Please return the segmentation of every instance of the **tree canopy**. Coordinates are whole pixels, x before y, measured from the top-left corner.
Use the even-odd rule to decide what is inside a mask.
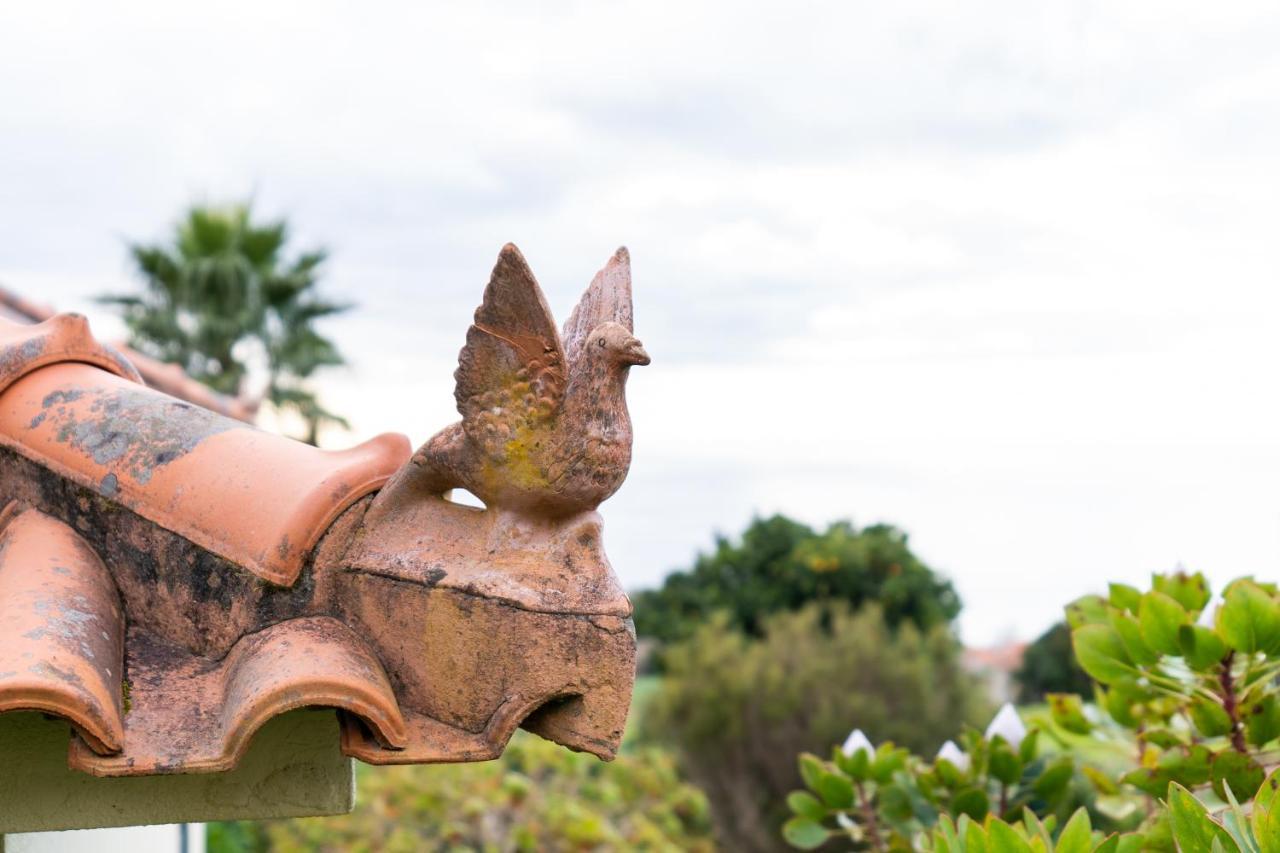
[[[855,608],[871,601],[879,604],[889,625],[911,622],[925,630],[951,621],[960,612],[961,602],[953,587],[918,559],[909,548],[907,534],[889,525],[874,525],[858,530],[850,521],[837,521],[821,532],[781,515],[754,519],[737,541],[718,536],[713,552],[699,555],[690,569],[671,574],[660,588],[635,595],[637,633],[668,643],[689,636],[716,611],[727,612],[732,624],[752,636],[760,636],[764,618],[774,612],[795,610],[814,600],[846,601]]]
[[[345,363],[335,345],[315,329],[314,322],[350,308],[317,295],[317,283],[326,255],[324,250],[305,251],[291,258],[284,256],[289,235],[285,221],[254,222],[248,204],[219,207],[197,206],[190,208],[176,226],[170,240],[154,244],[132,243],[128,250],[144,286],[142,293],[109,295],[102,300],[121,307],[132,347],[161,360],[180,365],[190,376],[220,392],[233,395],[241,393],[252,366],[261,369],[265,377],[265,397],[279,409],[295,411],[307,426],[307,440],[314,444],[321,424],[346,422],[323,407],[305,381],[319,368]]]

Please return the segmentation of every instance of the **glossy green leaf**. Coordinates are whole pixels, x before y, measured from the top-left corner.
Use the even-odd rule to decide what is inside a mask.
[[[993,820],[988,827],[988,850],[992,853],[1033,853],[1031,845],[1024,839],[1008,824],[1001,820]]]
[[[1172,779],[1168,771],[1162,768],[1145,767],[1132,770],[1124,774],[1121,778],[1122,782],[1133,786],[1153,797],[1157,797],[1166,792]]]
[[[964,829],[963,837],[965,848],[965,853],[989,853],[990,849],[988,842],[986,833],[984,833],[977,823],[969,822]]]
[[[1087,595],[1072,602],[1065,607],[1065,617],[1069,627],[1075,629],[1088,624],[1101,623],[1105,624],[1108,620],[1107,602],[1099,596],[1093,595]]]
[[[1280,606],[1269,593],[1250,580],[1242,579],[1234,582],[1225,590],[1223,603],[1217,612],[1217,627],[1224,640],[1231,648],[1244,653],[1275,650],[1280,644]]]
[[[1073,762],[1068,758],[1062,758],[1049,765],[1035,781],[1032,786],[1036,794],[1047,801],[1053,802],[1064,793],[1072,777],[1074,769]]]
[[[1145,638],[1138,618],[1127,612],[1116,611],[1111,614],[1110,623],[1119,635],[1127,653],[1132,661],[1139,666],[1149,666],[1154,664],[1159,660],[1160,654],[1150,646]]]
[[[1088,624],[1072,631],[1072,641],[1077,660],[1084,671],[1099,682],[1107,684],[1131,678],[1135,672],[1118,633],[1110,625]]]
[[[1280,702],[1274,694],[1268,694],[1242,708],[1242,715],[1245,721],[1246,739],[1252,746],[1263,746],[1280,736]]]
[[[980,821],[990,812],[990,802],[986,792],[976,787],[970,787],[957,792],[952,801],[952,813],[967,815],[975,821]]]
[[[1083,701],[1079,695],[1068,693],[1048,693],[1045,697],[1049,705],[1052,718],[1056,724],[1067,731],[1079,734],[1087,734],[1092,730],[1092,726],[1084,714]]]
[[[1079,808],[1065,825],[1055,848],[1055,853],[1089,853],[1093,850],[1092,837],[1092,829],[1087,811],[1083,808]]]
[[[886,783],[892,779],[894,773],[904,768],[906,764],[907,751],[896,747],[891,743],[886,742],[879,747],[869,769],[869,777],[879,783]]]
[[[853,755],[846,755],[840,747],[836,747],[834,758],[836,765],[847,775],[854,780],[865,781],[869,778],[871,761],[871,756],[866,749],[861,748],[854,750]]]
[[[801,776],[806,786],[811,790],[816,790],[818,781],[826,771],[821,761],[815,756],[809,753],[804,753],[798,757],[798,763]]]
[[[1201,743],[1188,746],[1181,746],[1169,750],[1159,759],[1159,769],[1168,775],[1170,781],[1175,781],[1184,786],[1193,789],[1208,782],[1211,775],[1210,768],[1213,756],[1209,749]]]
[[[1138,620],[1141,627],[1142,637],[1150,648],[1161,654],[1180,657],[1182,651],[1179,639],[1179,629],[1190,621],[1187,610],[1175,599],[1161,592],[1154,591],[1143,594],[1139,607]]]
[[[825,772],[818,778],[815,790],[825,805],[833,809],[846,809],[852,806],[854,801],[854,788],[851,780],[841,774]]]
[[[1195,671],[1202,672],[1217,666],[1227,654],[1228,649],[1225,643],[1213,629],[1200,625],[1186,624],[1179,629],[1179,643],[1182,653],[1188,664]]]
[[[1112,582],[1109,586],[1109,601],[1116,608],[1136,614],[1142,594],[1137,588],[1125,584]]]
[[[1134,713],[1134,706],[1137,700],[1137,691],[1123,684],[1118,684],[1111,687],[1101,694],[1101,704],[1111,718],[1121,725],[1130,728],[1136,728],[1139,723]]]
[[[1119,837],[1116,849],[1116,853],[1142,853],[1146,849],[1147,839],[1143,833],[1127,833]]]
[[[1082,773],[1094,786],[1100,795],[1115,795],[1120,793],[1120,788],[1109,774],[1097,768],[1087,765],[1082,765],[1080,769]]]
[[[1280,853],[1280,770],[1275,770],[1268,776],[1256,794],[1253,804],[1253,810],[1250,820],[1253,832],[1261,853]]]
[[[811,850],[816,849],[826,842],[830,836],[831,832],[814,820],[803,817],[795,817],[783,823],[782,832],[784,838],[791,846],[804,850]]]
[[[1228,834],[1243,853],[1259,853],[1257,845],[1253,837],[1253,831],[1243,810],[1229,788],[1226,791],[1229,808],[1216,814],[1217,819],[1222,823]]]
[[[955,788],[963,784],[964,779],[964,775],[958,767],[954,763],[947,759],[943,758],[936,758],[934,764],[934,768],[942,784],[949,788]]]
[[[807,791],[792,791],[787,798],[787,804],[793,814],[819,821],[823,820],[827,815],[827,809],[819,800]]]
[[[1206,808],[1186,789],[1175,783],[1170,785],[1167,798],[1173,838],[1182,851],[1210,851],[1216,838],[1227,850],[1239,852],[1237,847],[1223,828],[1211,819]]]
[[[943,814],[939,819],[934,832],[935,853],[964,853],[964,845],[954,823],[949,815]]]
[[[1032,728],[1023,739],[1018,748],[1019,759],[1024,765],[1029,763],[1034,760],[1038,753],[1038,746],[1040,731],[1038,728]]]
[[[1178,601],[1190,614],[1198,615],[1210,600],[1210,588],[1203,574],[1198,572],[1193,574],[1178,572],[1173,574],[1163,575],[1157,574],[1152,577],[1152,588]]]
[[[1224,751],[1215,757],[1211,766],[1211,779],[1215,793],[1223,800],[1227,799],[1226,789],[1228,786],[1238,801],[1251,799],[1263,783],[1265,774],[1262,768],[1249,756],[1232,751]]]
[[[1195,727],[1200,734],[1205,737],[1218,737],[1228,734],[1232,729],[1232,720],[1228,713],[1219,702],[1202,697],[1196,697],[1188,707],[1188,712]]]
[[[988,772],[992,777],[1006,785],[1011,785],[1017,782],[1022,772],[1022,766],[1018,756],[1006,742],[1001,739],[992,745],[991,751],[988,757]]]

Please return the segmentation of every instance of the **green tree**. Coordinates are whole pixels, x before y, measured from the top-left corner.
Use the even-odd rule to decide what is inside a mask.
[[[1078,664],[1072,651],[1070,630],[1064,622],[1058,622],[1027,647],[1020,668],[1013,674],[1019,689],[1019,701],[1023,703],[1034,703],[1043,701],[1047,693],[1071,693],[1087,696],[1092,696],[1092,682]]]
[[[763,618],[760,638],[753,638],[730,623],[727,613],[720,612],[689,639],[668,648],[666,673],[640,722],[643,739],[674,745],[689,778],[709,796],[719,840],[731,850],[775,850],[784,847],[778,830],[787,815],[786,794],[802,784],[795,762],[797,752],[824,750],[857,726],[878,743],[886,739],[929,755],[967,723],[985,722],[991,716],[983,690],[959,665],[959,645],[948,627],[940,624],[923,633],[909,622],[891,630],[879,605],[870,604],[855,613],[846,602],[826,602]]]
[[[179,365],[191,376],[221,393],[240,394],[252,365],[264,371],[266,380],[265,397],[279,409],[296,411],[306,425],[306,441],[315,444],[319,429],[326,424],[346,425],[345,420],[324,408],[306,382],[318,368],[345,363],[335,345],[315,329],[314,321],[347,310],[350,306],[326,300],[316,293],[318,277],[327,253],[317,249],[286,258],[288,227],[284,221],[254,222],[248,204],[219,207],[193,206],[176,226],[170,241],[153,244],[132,243],[128,250],[145,288],[140,294],[107,295],[102,301],[119,306],[130,332],[130,346],[161,360]]]
[[[690,570],[671,574],[660,589],[641,592],[635,598],[637,633],[670,643],[688,637],[716,611],[728,612],[731,624],[759,637],[764,619],[775,612],[795,610],[814,600],[844,601],[855,607],[870,602],[878,603],[891,627],[907,621],[925,630],[951,622],[962,606],[951,584],[935,574],[909,550],[907,534],[889,525],[874,525],[858,531],[849,521],[837,521],[821,533],[781,515],[754,519],[737,542],[718,537],[714,551],[699,556]]]

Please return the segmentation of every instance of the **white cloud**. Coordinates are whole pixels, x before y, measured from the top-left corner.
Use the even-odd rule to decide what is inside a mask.
[[[1276,222],[1280,18],[1269,4],[1000,2],[738,5],[721,3],[463,4],[222,3],[195,14],[177,4],[26,4],[0,13],[0,280],[33,296],[83,311],[93,294],[128,285],[124,240],[156,237],[191,198],[254,195],[262,211],[289,214],[301,241],[332,245],[331,287],[362,310],[331,326],[354,362],[326,385],[334,407],[351,414],[360,435],[396,428],[420,441],[452,417],[451,364],[497,248],[512,239],[526,251],[561,316],[619,242],[634,253],[638,326],[656,362],[632,378],[637,444],[632,480],[605,509],[614,564],[630,586],[651,583],[757,511],[787,511],[819,524],[838,516],[899,522],[929,561],[954,577],[968,603],[962,629],[975,642],[1038,631],[1069,597],[1182,560],[1216,574],[1277,569],[1280,407],[1270,386],[1279,357]]]

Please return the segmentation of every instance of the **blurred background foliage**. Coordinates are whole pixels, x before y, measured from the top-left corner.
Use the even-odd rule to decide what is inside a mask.
[[[284,221],[255,221],[249,204],[215,206],[196,205],[187,210],[166,240],[150,244],[134,242],[128,250],[142,287],[140,292],[102,296],[101,301],[118,307],[129,330],[131,347],[160,360],[179,365],[189,376],[228,396],[263,397],[279,410],[297,415],[304,425],[303,440],[315,445],[320,429],[327,424],[347,427],[343,417],[325,408],[308,382],[317,370],[346,363],[335,344],[317,330],[316,321],[348,311],[351,306],[326,299],[317,291],[327,252],[318,248],[286,258],[290,226]],[[262,388],[246,387],[256,378]]]
[[[628,750],[608,765],[589,755],[576,753],[527,733],[518,731],[500,760],[476,764],[391,767],[358,766],[358,806],[353,814],[341,817],[213,824],[207,841],[210,853],[241,851],[309,851],[402,853],[442,850],[518,851],[579,850],[709,851],[715,849],[707,799],[698,789],[680,779],[673,756],[661,750],[642,747]]]
[[[959,645],[947,624],[922,631],[909,622],[893,629],[878,603],[855,610],[845,602],[813,603],[793,613],[777,613],[760,623],[761,638],[750,636],[721,612],[665,655],[667,669],[640,722],[642,738],[673,747],[690,779],[708,794],[720,841],[734,850],[778,850],[778,828],[787,815],[786,793],[801,786],[794,755],[805,750],[824,751],[830,743],[842,741],[854,722],[876,741],[889,740],[929,755],[967,724],[986,723],[992,709],[982,689],[959,667]]]
[[[837,521],[821,532],[781,515],[754,519],[736,541],[718,536],[713,551],[698,556],[691,568],[670,574],[659,589],[639,592],[634,598],[637,634],[666,643],[690,637],[716,612],[726,613],[730,624],[752,636],[761,636],[765,619],[775,612],[795,610],[814,600],[841,600],[855,607],[871,602],[878,603],[890,627],[907,621],[925,630],[950,623],[960,613],[961,603],[951,584],[928,568],[909,550],[907,534],[889,525],[875,525],[859,530],[849,521]]]
[[[1065,622],[1058,622],[1026,647],[1021,665],[1013,674],[1018,688],[1017,700],[1021,703],[1041,703],[1049,693],[1072,693],[1084,696],[1092,696],[1092,682],[1077,662],[1072,648],[1070,630]]]

